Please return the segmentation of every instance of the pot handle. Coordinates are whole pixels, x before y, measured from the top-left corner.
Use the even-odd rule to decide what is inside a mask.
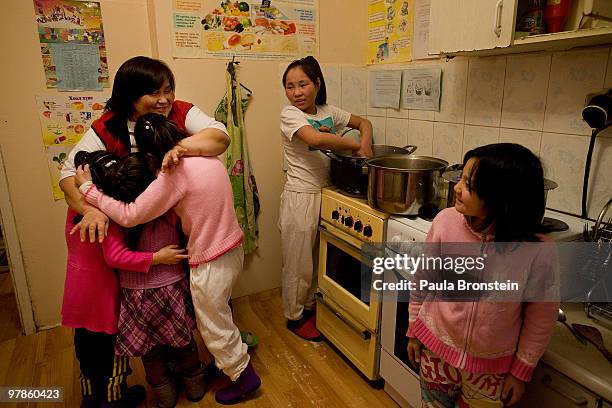
[[[408,145],[401,147],[408,150],[408,153],[405,154],[410,154],[414,153],[417,149],[418,147],[414,145]]]

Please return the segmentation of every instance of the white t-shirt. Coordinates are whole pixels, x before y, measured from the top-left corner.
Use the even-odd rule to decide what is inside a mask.
[[[329,173],[330,159],[318,150],[310,150],[308,145],[300,137],[293,137],[297,131],[304,126],[311,126],[318,130],[322,125],[330,128],[332,133],[338,134],[346,127],[351,117],[350,113],[331,105],[317,105],[317,112],[313,115],[308,114],[291,105],[285,107],[281,112],[281,132],[284,150],[284,167],[287,177],[284,189],[292,191],[305,192],[319,192],[321,188],[330,185]]]
[[[80,141],[76,144],[69,154],[67,159],[64,161],[60,175],[60,180],[72,176],[76,174],[74,163],[74,157],[78,151],[84,151],[91,152],[99,150],[106,150],[106,146],[91,127],[83,136]],[[221,130],[227,134],[227,130],[223,123],[217,121],[213,118],[207,115],[195,105],[187,112],[185,123],[186,130],[188,135],[192,135],[206,128],[213,128]],[[131,151],[133,152],[137,151],[137,148],[134,136],[134,132],[135,122],[127,120],[127,124],[130,137]]]

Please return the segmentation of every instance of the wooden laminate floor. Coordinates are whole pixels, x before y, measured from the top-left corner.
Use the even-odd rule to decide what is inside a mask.
[[[253,397],[238,406],[253,407],[398,407],[383,390],[373,388],[358,372],[326,342],[314,343],[303,341],[285,328],[279,290],[264,293],[235,299],[233,303],[235,320],[240,328],[250,330],[258,337],[259,345],[251,354],[253,363],[262,380],[262,386]],[[72,345],[72,330],[60,327],[28,336],[21,336],[0,343],[0,385],[39,386],[63,386],[65,394],[64,407],[78,407],[80,399],[78,380],[79,372]],[[214,381],[204,399],[198,403],[191,403],[181,396],[178,407],[217,407],[213,393],[228,380],[219,378]],[[132,367],[135,373],[128,378],[130,383],[146,384],[140,359],[132,359]],[[62,404],[23,403],[18,405],[0,404],[3,407],[58,407]],[[150,396],[146,406],[155,407]],[[202,359],[209,358],[202,353]]]

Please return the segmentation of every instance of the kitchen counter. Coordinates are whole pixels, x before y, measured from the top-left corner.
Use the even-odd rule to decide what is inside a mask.
[[[608,401],[612,401],[612,365],[594,345],[589,342],[585,345],[579,342],[570,331],[561,322],[557,322],[550,344],[541,361],[545,363]],[[595,320],[587,317],[584,311],[582,303],[564,303],[561,308],[566,312],[568,324],[577,323],[593,326],[600,330],[604,339],[604,343],[608,350],[612,350],[612,331],[601,325]]]

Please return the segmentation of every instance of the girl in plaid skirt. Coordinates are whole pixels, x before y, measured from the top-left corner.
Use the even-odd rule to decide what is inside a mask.
[[[118,268],[121,291],[118,331],[115,343],[115,353],[120,356],[141,356],[147,380],[154,392],[158,406],[162,408],[175,406],[178,398],[175,382],[168,371],[167,362],[172,358],[176,363],[175,371],[182,377],[188,400],[199,401],[204,396],[204,370],[199,360],[196,344],[191,333],[196,326],[194,312],[183,262],[188,256],[177,245],[181,238],[176,214],[172,210],[145,224],[124,230],[115,223],[110,224],[109,235],[120,235],[124,238],[116,241],[126,244],[104,254],[109,266]],[[120,159],[106,150],[91,153],[80,152],[74,162],[88,163],[94,184],[107,194],[120,201],[131,203],[155,178],[155,172],[145,154],[135,153]],[[151,256],[144,258],[141,270],[136,272],[121,269],[121,259],[128,250],[144,252]]]

